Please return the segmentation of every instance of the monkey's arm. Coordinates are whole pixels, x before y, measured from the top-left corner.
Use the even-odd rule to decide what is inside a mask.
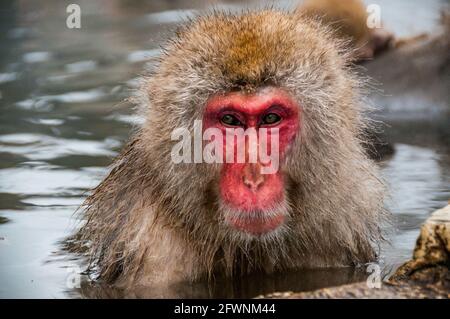
[[[139,284],[156,284],[181,281],[190,278],[195,277],[199,267],[194,266],[195,257],[193,251],[173,227],[170,227],[158,218],[163,214],[158,214],[158,205],[149,194],[151,188],[153,171],[149,166],[142,142],[138,135],[126,146],[121,154],[114,163],[111,171],[105,180],[94,189],[91,195],[87,198],[82,207],[84,218],[83,225],[72,239],[69,250],[89,256],[89,269],[97,270],[99,279],[109,282],[115,281],[119,285],[126,286],[138,278]]]

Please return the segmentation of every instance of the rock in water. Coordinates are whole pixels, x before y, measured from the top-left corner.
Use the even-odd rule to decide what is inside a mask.
[[[442,290],[446,291],[448,298],[450,295],[450,204],[444,208],[434,212],[421,228],[421,231],[415,247],[412,259],[397,269],[394,275],[390,278],[388,282],[393,285],[407,283],[424,285],[434,289]]]
[[[295,293],[291,292],[275,293],[261,297],[266,298],[301,299],[322,298],[439,298],[450,298],[450,204],[444,208],[434,212],[421,228],[420,234],[415,247],[412,259],[401,266],[395,272],[379,289],[375,288],[369,288],[365,282],[317,290],[312,292]]]

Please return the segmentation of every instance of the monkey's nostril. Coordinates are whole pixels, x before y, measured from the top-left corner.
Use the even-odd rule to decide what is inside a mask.
[[[264,181],[264,178],[261,176],[256,177],[258,178],[252,179],[251,179],[245,176],[243,176],[243,181],[244,185],[248,187],[249,189],[253,191],[257,191]]]
[[[258,190],[262,185],[264,183],[265,177],[260,172],[261,168],[260,164],[254,164],[250,163],[245,166],[243,173],[242,180],[245,186],[254,192],[258,191]]]

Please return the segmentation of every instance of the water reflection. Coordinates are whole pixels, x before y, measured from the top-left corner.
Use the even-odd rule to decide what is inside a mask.
[[[0,297],[37,297],[124,296],[125,292],[83,282],[82,289],[70,289],[72,274],[80,269],[79,260],[52,253],[58,251],[58,242],[70,232],[75,223],[74,212],[86,195],[86,191],[97,184],[107,171],[107,166],[127,138],[134,123],[139,122],[128,103],[121,102],[137,84],[137,78],[146,64],[159,53],[159,45],[182,19],[212,5],[234,10],[242,6],[239,1],[106,1],[78,1],[84,12],[81,31],[65,29],[65,3],[60,1],[21,1],[2,1],[0,5],[0,278]],[[389,205],[395,216],[398,231],[383,252],[384,262],[387,268],[408,258],[420,224],[433,209],[443,206],[449,197],[450,173],[450,119],[443,119],[442,123],[392,123],[388,128],[388,138],[396,146],[396,154],[384,163],[384,171],[392,189],[392,197]],[[126,293],[128,297],[173,296],[202,297],[249,297],[278,290],[307,290],[365,279],[366,274],[362,270],[330,269],[277,274],[270,276],[254,275],[232,282],[219,278],[214,286],[203,283],[176,286],[166,290],[142,289]],[[431,29],[438,14],[436,9],[442,1],[419,2],[402,0],[394,3],[383,1],[387,24],[404,33],[408,25],[418,20],[414,15],[395,23],[402,6],[420,5],[421,24],[425,30]],[[249,1],[245,6],[261,6],[261,1]],[[281,1],[279,6],[292,7],[292,1]]]
[[[71,296],[81,295],[90,298],[207,298],[252,298],[264,294],[268,294],[277,291],[309,291],[324,287],[334,286],[366,280],[367,276],[364,269],[341,268],[337,269],[315,269],[300,271],[279,273],[270,275],[260,274],[254,274],[240,278],[239,280],[231,281],[225,278],[215,278],[213,282],[181,283],[167,287],[136,287],[131,290],[124,291],[99,284],[93,284],[87,281],[83,281],[80,289],[68,291]]]

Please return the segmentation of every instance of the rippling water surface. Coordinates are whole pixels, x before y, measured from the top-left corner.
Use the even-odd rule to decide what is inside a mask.
[[[77,1],[82,7],[82,30],[70,30],[65,27],[67,1],[2,1],[0,5],[0,297],[42,297],[121,296],[119,292],[106,288],[93,288],[85,283],[82,289],[73,289],[74,275],[81,265],[78,260],[52,254],[58,250],[58,242],[74,228],[73,214],[88,190],[97,184],[107,171],[107,166],[126,140],[135,121],[131,106],[123,101],[136,86],[138,76],[146,63],[159,52],[158,47],[182,19],[212,5],[234,10],[241,8],[239,1],[147,1],[121,0],[105,1]],[[407,259],[410,255],[420,225],[434,209],[444,206],[450,195],[450,119],[443,118],[439,121],[392,122],[387,129],[388,140],[394,144],[396,153],[382,163],[384,173],[391,187],[391,198],[388,205],[396,217],[396,231],[389,246],[382,251],[386,270]],[[202,284],[176,287],[169,291],[136,292],[135,296],[190,296],[249,297],[277,290],[305,290],[363,279],[365,274],[342,270],[321,270],[264,276],[257,275],[231,283],[219,280],[213,287]],[[433,30],[441,1],[380,1],[386,25],[401,35]],[[402,12],[413,12],[418,5],[421,10],[413,16]],[[283,1],[280,5],[286,7],[292,3]]]

